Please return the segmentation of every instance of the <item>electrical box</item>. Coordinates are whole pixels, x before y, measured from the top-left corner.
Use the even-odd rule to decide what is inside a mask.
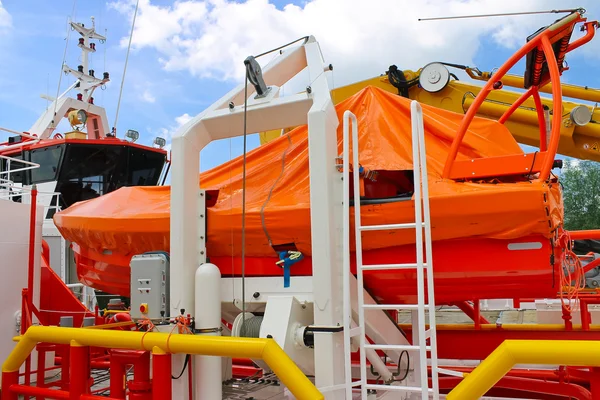
[[[131,275],[130,295],[131,307],[130,315],[134,320],[146,317],[152,319],[168,317],[169,291],[169,254],[162,252],[150,253],[133,256],[130,263]]]

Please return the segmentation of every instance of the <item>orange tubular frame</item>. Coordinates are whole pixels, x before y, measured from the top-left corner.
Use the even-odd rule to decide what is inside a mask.
[[[565,17],[547,28],[528,42],[502,65],[494,75],[492,79],[488,80],[467,111],[459,127],[456,135],[452,143],[447,157],[442,177],[446,179],[459,179],[485,177],[540,172],[537,181],[546,181],[552,169],[559,142],[562,113],[562,93],[560,81],[561,74],[553,48],[551,39],[564,37],[566,31],[573,28],[575,24],[586,21],[578,11]],[[553,101],[552,127],[548,146],[543,106],[539,94],[539,88],[547,84],[547,80],[542,81],[530,87],[502,116],[497,122],[504,124],[516,110],[531,96],[534,100],[540,126],[540,152],[537,156],[544,161],[536,164],[534,168],[523,170],[522,165],[515,167],[515,162],[522,164],[523,155],[499,157],[485,161],[481,159],[462,161],[456,161],[458,151],[466,133],[477,112],[491,91],[501,88],[502,84],[496,85],[514,65],[535,48],[544,53],[552,85]],[[567,46],[565,53],[573,50],[588,42],[594,37],[598,22],[585,22],[583,29],[587,31],[585,35]],[[507,169],[507,165],[512,166]]]

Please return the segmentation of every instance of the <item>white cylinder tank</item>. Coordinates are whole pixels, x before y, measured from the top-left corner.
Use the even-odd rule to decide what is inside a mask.
[[[195,279],[195,329],[199,331],[197,335],[221,336],[221,297],[220,293],[221,283],[221,276],[220,271],[216,265],[209,263],[204,263],[196,270]],[[194,356],[194,400],[222,399],[222,357],[206,356]]]

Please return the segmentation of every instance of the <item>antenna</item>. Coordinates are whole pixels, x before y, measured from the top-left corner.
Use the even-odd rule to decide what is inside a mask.
[[[570,9],[552,10],[540,11],[518,12],[508,13],[486,14],[469,15],[457,16],[437,17],[423,18],[419,18],[418,21],[448,20],[457,19],[477,18],[486,17],[514,16],[530,15],[539,14],[548,14],[571,13],[578,12],[582,15],[587,11],[581,7],[576,9]]]
[[[116,132],[117,125],[123,89],[128,62],[134,29],[139,6],[139,0],[137,0],[133,18],[129,40],[125,61],[123,73],[121,82],[119,95],[117,105],[115,119],[113,126],[113,130]]]

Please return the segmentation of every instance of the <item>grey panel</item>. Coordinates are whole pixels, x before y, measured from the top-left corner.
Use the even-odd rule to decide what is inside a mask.
[[[147,305],[147,312],[145,316],[152,319],[164,317],[168,317],[169,291],[169,259],[167,253],[155,253],[138,255],[133,257],[130,264],[131,270],[131,317],[134,319],[142,318],[142,313],[139,306]]]

